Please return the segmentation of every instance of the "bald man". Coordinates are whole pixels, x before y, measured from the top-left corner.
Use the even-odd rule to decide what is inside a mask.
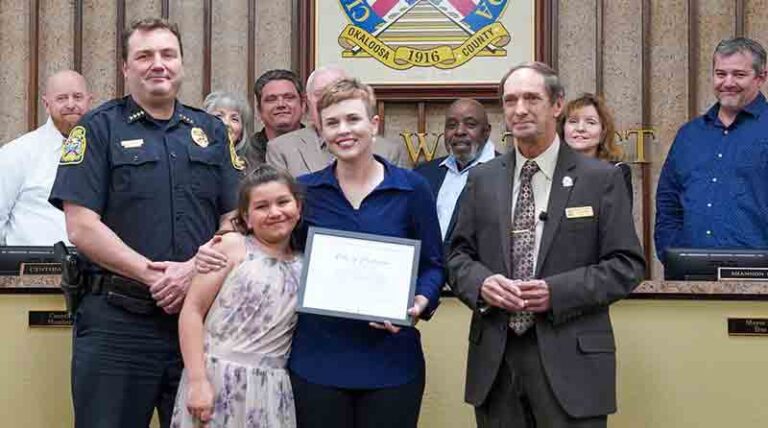
[[[49,246],[58,241],[68,242],[63,213],[49,204],[48,199],[61,155],[61,147],[69,132],[90,108],[92,97],[83,76],[74,71],[64,70],[51,75],[47,80],[41,100],[49,117],[44,125],[0,147],[0,170],[3,178],[0,182],[0,245],[16,245]]]
[[[497,154],[493,142],[488,141],[491,130],[486,110],[482,104],[473,99],[461,98],[452,103],[446,114],[444,128],[444,140],[450,155],[432,160],[416,167],[415,171],[424,176],[430,184],[436,199],[438,215],[443,241],[447,247],[448,238],[455,222],[456,204],[466,183],[469,170],[494,158]]]
[[[295,177],[324,169],[333,159],[316,126],[319,121],[318,113],[316,109],[317,103],[326,88],[337,81],[350,76],[342,69],[334,66],[328,66],[319,68],[312,72],[307,80],[306,88],[308,109],[310,113],[311,122],[309,126],[280,136],[271,141],[267,147],[266,162],[273,166],[286,170]],[[393,164],[405,168],[411,168],[410,159],[405,145],[377,135],[374,142],[374,153],[382,157]]]

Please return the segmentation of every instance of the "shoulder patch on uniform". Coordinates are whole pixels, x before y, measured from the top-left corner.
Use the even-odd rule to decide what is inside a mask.
[[[234,141],[229,136],[229,149],[231,161],[232,165],[236,170],[241,171],[245,169],[245,163],[239,156],[236,152],[235,147]]]
[[[204,148],[209,146],[209,141],[206,134],[203,129],[198,127],[191,128],[191,136],[194,142],[199,146]]]
[[[62,147],[62,152],[59,164],[62,165],[73,165],[81,163],[83,161],[87,145],[86,130],[83,126],[77,126],[72,129]]]

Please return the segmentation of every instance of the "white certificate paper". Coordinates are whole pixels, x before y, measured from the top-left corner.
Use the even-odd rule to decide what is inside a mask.
[[[305,261],[297,311],[318,314],[373,321],[389,321],[394,324],[407,325],[413,324],[406,312],[413,302],[420,247],[420,241],[382,236],[310,227],[305,254]]]

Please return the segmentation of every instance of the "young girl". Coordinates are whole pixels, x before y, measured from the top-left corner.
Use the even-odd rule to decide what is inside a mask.
[[[228,233],[213,247],[227,256],[226,268],[195,276],[179,318],[181,348],[185,366],[174,409],[172,428],[261,426],[268,427],[294,427],[296,423],[291,385],[285,368],[296,321],[295,309],[301,266],[301,257],[292,251],[289,242],[291,234],[300,217],[301,202],[297,184],[292,177],[267,165],[262,165],[245,178],[240,186],[237,224],[239,233]]]

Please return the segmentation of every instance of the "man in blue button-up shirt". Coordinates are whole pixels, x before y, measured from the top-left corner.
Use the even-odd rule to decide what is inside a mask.
[[[663,261],[667,249],[675,247],[712,248],[768,248],[768,104],[760,89],[766,79],[766,51],[758,42],[746,38],[738,37],[721,41],[716,48],[713,57],[713,88],[718,101],[703,115],[686,124],[679,130],[662,170],[657,189],[655,242],[658,258]]]

